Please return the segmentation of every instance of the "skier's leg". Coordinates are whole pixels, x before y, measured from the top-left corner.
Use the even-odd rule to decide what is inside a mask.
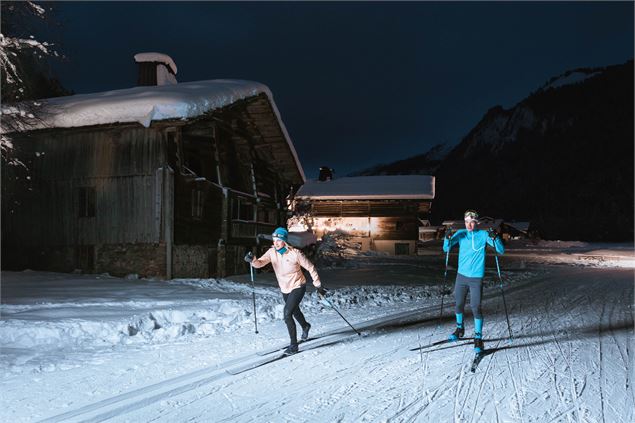
[[[469,278],[472,279],[469,284],[470,286],[470,304],[475,322],[475,332],[481,332],[481,330],[476,330],[476,321],[481,319],[481,328],[482,330],[482,320],[483,318],[481,305],[482,291],[482,279],[478,278]]]
[[[303,285],[302,287],[295,290],[301,291],[297,306],[296,307],[293,311],[293,316],[302,327],[305,327],[307,324],[306,320],[300,308],[300,304],[305,294],[306,290],[306,285]]]
[[[283,294],[283,298],[285,299],[285,304],[283,312],[284,320],[288,330],[290,341],[290,346],[297,348],[297,331],[293,316],[298,306],[304,295],[305,287],[292,290],[289,294]]]
[[[455,283],[455,314],[459,315],[463,314],[467,292],[468,286],[464,283],[462,275],[458,274]]]
[[[300,325],[302,329],[301,339],[304,340],[308,339],[308,335],[311,325],[306,321],[305,317],[302,312],[300,306],[301,301],[306,292],[306,285],[304,285],[297,290],[303,290],[297,306],[293,312],[293,316]]]
[[[482,333],[483,329],[483,318],[481,306],[482,290],[482,279],[471,281],[470,288],[470,301],[474,319],[474,348],[476,353],[480,353],[484,351],[484,346]]]
[[[465,301],[467,293],[467,285],[464,283],[463,276],[458,273],[455,284],[455,305],[456,325],[456,329],[449,337],[450,340],[456,340],[464,336],[463,315]]]

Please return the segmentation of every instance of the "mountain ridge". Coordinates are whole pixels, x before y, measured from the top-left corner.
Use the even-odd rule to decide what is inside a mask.
[[[581,68],[569,70],[551,79],[508,110],[498,105],[490,108],[462,141],[440,157],[433,154],[443,150],[443,145],[437,145],[425,153],[387,164],[356,172],[355,175],[386,174],[430,174],[436,176],[436,195],[432,209],[432,220],[436,222],[447,219],[460,217],[466,208],[476,208],[484,214],[510,219],[530,220],[534,229],[547,239],[599,241],[625,241],[633,239],[633,59],[625,63],[598,68]]]

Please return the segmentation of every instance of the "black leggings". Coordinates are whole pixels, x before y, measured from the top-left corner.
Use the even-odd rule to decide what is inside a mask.
[[[468,288],[470,293],[470,303],[474,319],[482,319],[481,305],[482,287],[482,278],[473,278],[464,276],[458,273],[455,284],[455,303],[456,301],[455,310],[456,314],[462,314],[463,312]]]
[[[293,318],[295,318],[303,329],[307,326],[306,320],[299,306],[306,292],[306,284],[301,287],[293,290],[287,294],[283,293],[283,298],[285,303],[283,315],[285,323],[287,327],[290,339],[290,344],[297,344],[297,335],[296,326]]]

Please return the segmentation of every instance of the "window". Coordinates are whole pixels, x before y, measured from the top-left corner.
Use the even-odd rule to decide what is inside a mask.
[[[78,187],[78,198],[79,208],[78,217],[95,217],[95,187]]]
[[[257,221],[262,223],[275,224],[276,222],[276,210],[262,207],[258,209],[258,214]]]
[[[407,243],[395,243],[395,255],[406,255],[410,254],[409,248],[409,244]]]
[[[203,191],[194,188],[191,192],[191,207],[192,217],[197,220],[203,219],[204,194]]]
[[[237,220],[250,221],[254,221],[254,207],[253,200],[252,200],[239,197],[232,200],[232,219]]]

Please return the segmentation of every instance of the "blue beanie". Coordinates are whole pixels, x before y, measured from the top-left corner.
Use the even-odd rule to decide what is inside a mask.
[[[278,238],[285,242],[287,242],[288,236],[288,231],[281,227],[277,227],[272,234],[273,239],[274,238]]]

